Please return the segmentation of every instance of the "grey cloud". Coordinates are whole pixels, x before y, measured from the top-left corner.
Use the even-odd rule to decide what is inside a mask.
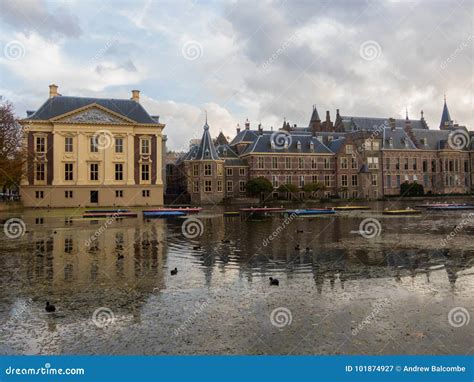
[[[13,27],[17,30],[21,30],[26,33],[36,32],[47,38],[52,38],[56,36],[77,37],[82,33],[77,17],[69,12],[65,7],[57,7],[52,10],[48,9],[48,5],[44,1],[26,0],[16,1],[18,0],[2,0],[1,5],[1,17],[3,21]]]

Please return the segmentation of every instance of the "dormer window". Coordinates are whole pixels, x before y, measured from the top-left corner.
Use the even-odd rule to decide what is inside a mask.
[[[314,143],[312,140],[310,143],[310,150],[313,151],[314,151]]]
[[[206,158],[210,158],[208,157],[210,156],[209,149],[206,149],[204,153],[204,157]]]
[[[389,139],[389,146],[392,147],[393,147],[393,139],[391,136]]]
[[[301,150],[301,143],[299,140],[297,143],[297,149],[300,150]]]

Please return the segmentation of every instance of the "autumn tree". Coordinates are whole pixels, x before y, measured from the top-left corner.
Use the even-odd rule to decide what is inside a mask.
[[[14,114],[14,109],[12,104],[8,102],[0,103],[0,189],[4,190],[8,188],[18,188],[21,179],[24,160],[26,159],[26,153],[22,146],[23,131],[22,127],[17,121]]]

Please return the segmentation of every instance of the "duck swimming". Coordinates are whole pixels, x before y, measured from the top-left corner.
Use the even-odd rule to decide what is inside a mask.
[[[271,277],[269,277],[270,283],[270,285],[279,286],[279,280],[275,278]]]
[[[46,312],[55,312],[56,310],[55,306],[49,303],[49,301],[47,301],[46,304],[45,308]]]
[[[170,272],[172,276],[175,275],[177,275],[178,271],[176,267],[174,267],[176,268],[170,271],[172,272]]]

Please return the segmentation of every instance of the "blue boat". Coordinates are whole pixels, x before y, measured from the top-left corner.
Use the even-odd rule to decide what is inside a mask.
[[[285,211],[285,216],[289,216],[293,214],[298,215],[296,216],[301,216],[322,215],[331,215],[337,213],[333,210],[323,209],[318,210],[316,209],[313,209],[309,210],[289,210]]]
[[[436,206],[426,208],[429,210],[441,210],[445,211],[456,210],[474,210],[474,205],[460,204],[458,205],[456,205]]]
[[[168,218],[184,216],[186,215],[186,213],[178,211],[144,211],[142,215],[146,218]]]

